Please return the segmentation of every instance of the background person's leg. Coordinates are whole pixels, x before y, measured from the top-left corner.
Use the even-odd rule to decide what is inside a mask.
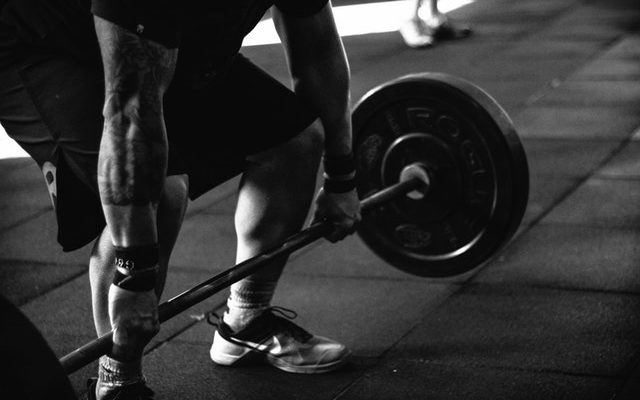
[[[426,24],[435,40],[445,40],[465,38],[470,35],[472,31],[468,25],[451,20],[448,16],[441,11],[438,6],[438,0],[427,0],[428,4],[419,10],[419,14],[422,21]]]
[[[441,14],[438,8],[438,0],[426,0],[428,4],[426,8],[425,9],[426,12],[428,12],[430,16],[434,16],[439,15]],[[422,0],[419,0],[420,5],[418,7],[422,7]],[[424,17],[426,19],[427,19],[425,15]]]
[[[405,42],[409,47],[416,48],[424,48],[433,46],[438,40],[457,39],[469,36],[472,32],[470,28],[466,25],[451,21],[445,14],[441,12],[438,6],[438,0],[414,0],[412,3],[412,14],[409,20],[400,27],[399,31]]]
[[[420,15],[423,8],[423,4],[424,0],[412,0],[411,5],[411,15],[409,19],[400,26],[399,32],[407,45],[413,48],[424,48],[432,46],[435,44],[435,38],[429,34],[428,29]],[[425,0],[430,3],[427,8],[430,10],[434,8],[437,10],[437,6],[435,0]]]

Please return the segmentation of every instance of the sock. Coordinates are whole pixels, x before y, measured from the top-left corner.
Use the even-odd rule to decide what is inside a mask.
[[[96,387],[96,397],[99,399],[105,396],[121,387],[139,382],[145,380],[142,371],[141,360],[130,362],[122,362],[106,356],[102,356],[99,360],[99,364],[98,381]]]
[[[227,324],[236,332],[243,329],[254,319],[270,307],[271,301],[277,285],[277,281],[253,281],[249,277],[238,282],[231,286],[230,295],[227,301],[228,310],[224,315],[223,320]]]

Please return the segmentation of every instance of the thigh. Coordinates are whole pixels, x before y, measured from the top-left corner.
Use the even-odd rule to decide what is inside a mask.
[[[203,90],[193,91],[171,89],[167,97],[165,110],[170,146],[181,153],[187,165],[190,180],[191,198],[196,197],[224,181],[243,172],[247,157],[275,147],[298,135],[317,118],[316,114],[292,91],[239,54],[222,81]]]

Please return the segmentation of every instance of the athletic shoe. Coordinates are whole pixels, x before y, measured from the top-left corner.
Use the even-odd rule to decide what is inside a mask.
[[[466,38],[472,34],[472,29],[468,25],[459,23],[451,20],[447,18],[441,23],[434,27],[430,27],[436,40],[452,40]]]
[[[404,23],[400,28],[399,31],[406,45],[412,48],[425,48],[433,46],[435,43],[435,37],[432,30],[426,24],[422,19],[412,18]]]
[[[147,387],[144,381],[133,384],[124,386],[100,400],[154,400],[154,393],[151,389]],[[92,378],[87,381],[88,392],[87,394],[88,400],[96,400],[96,392],[97,378]]]
[[[414,48],[426,48],[435,45],[438,40],[449,40],[465,38],[471,35],[472,31],[468,25],[458,23],[446,18],[432,24],[422,19],[411,18],[400,27],[399,31],[407,46]]]
[[[210,352],[211,359],[217,364],[227,366],[236,365],[242,361],[258,358],[277,368],[287,372],[313,374],[330,372],[344,365],[350,353],[344,345],[326,338],[313,335],[290,321],[297,316],[296,312],[278,307],[272,307],[256,318],[245,328],[238,332],[233,332],[231,328],[220,319]]]

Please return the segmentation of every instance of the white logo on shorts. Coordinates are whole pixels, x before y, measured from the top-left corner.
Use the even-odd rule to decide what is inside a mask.
[[[48,161],[43,164],[42,169],[42,173],[43,173],[54,209],[56,208],[57,204],[57,193],[56,166]]]

